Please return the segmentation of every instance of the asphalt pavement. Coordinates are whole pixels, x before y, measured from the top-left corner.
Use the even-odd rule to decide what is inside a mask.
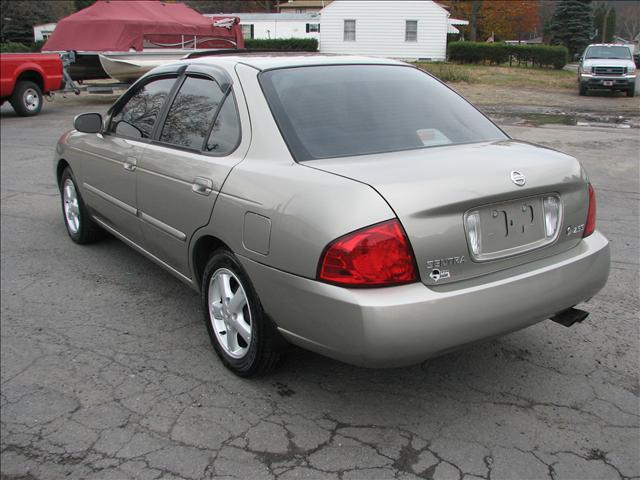
[[[407,369],[372,370],[353,367],[301,350],[293,350],[275,374],[256,380],[243,380],[226,371],[212,351],[201,316],[198,294],[113,237],[91,246],[73,245],[65,231],[51,164],[55,142],[79,112],[107,110],[111,98],[72,98],[47,104],[37,118],[18,118],[6,104],[1,111],[1,335],[1,421],[0,468],[2,479],[153,479],[157,478],[318,479],[628,479],[640,476],[638,270],[639,256],[639,130],[566,126],[505,127],[513,137],[556,147],[581,159],[598,193],[598,226],[612,242],[612,269],[607,287],[583,307],[592,313],[584,323],[568,329],[549,321],[492,341],[482,343]]]

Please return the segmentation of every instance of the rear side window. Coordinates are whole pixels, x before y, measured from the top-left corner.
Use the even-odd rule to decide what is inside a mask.
[[[156,121],[160,111],[176,80],[175,78],[164,78],[152,81],[146,84],[131,97],[112,118],[107,132],[127,137],[136,138],[150,138]]]
[[[229,92],[212,128],[206,146],[206,151],[220,155],[225,155],[231,153],[236,147],[240,140],[240,124],[234,96]]]
[[[211,80],[197,77],[187,77],[175,98],[167,115],[159,141],[200,151],[202,149],[215,115],[224,97],[223,93],[217,83]]]
[[[464,99],[427,74],[413,67],[386,65],[335,65],[303,67],[273,70],[260,73],[260,82],[275,119],[295,159],[299,161],[416,149],[434,146],[507,139],[505,134]]]

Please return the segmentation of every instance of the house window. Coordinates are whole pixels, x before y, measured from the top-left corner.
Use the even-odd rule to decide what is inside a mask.
[[[243,37],[245,39],[253,39],[254,37],[254,25],[252,24],[241,24],[241,28]]]
[[[315,23],[311,24],[307,23],[306,26],[306,32],[309,33],[315,33],[320,32],[320,24]]]
[[[417,42],[417,20],[406,20],[405,29],[405,42]]]
[[[344,41],[355,41],[356,39],[356,20],[344,20]]]

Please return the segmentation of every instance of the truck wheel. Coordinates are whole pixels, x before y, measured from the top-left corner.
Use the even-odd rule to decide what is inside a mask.
[[[585,96],[587,94],[587,90],[588,90],[586,86],[580,85],[579,88],[579,95],[581,96]]]
[[[634,97],[635,95],[635,84],[633,85],[628,87],[627,92],[627,97]]]
[[[16,85],[12,96],[10,102],[15,112],[21,116],[33,116],[38,114],[42,108],[43,100],[43,95],[38,85],[30,81],[19,81]]]

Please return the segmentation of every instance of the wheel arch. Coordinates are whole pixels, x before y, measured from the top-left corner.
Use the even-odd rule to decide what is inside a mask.
[[[70,168],[70,166],[68,162],[64,159],[59,159],[56,165],[56,179],[58,187],[60,187],[61,183],[61,178],[63,173],[66,168]]]
[[[191,261],[194,285],[199,291],[201,288],[202,277],[208,261],[214,251],[223,248],[232,251],[224,241],[214,235],[208,234],[204,234],[195,240],[195,242],[191,251]]]
[[[41,92],[44,93],[44,79],[41,72],[31,69],[26,69],[19,74],[16,79],[16,85],[22,81],[30,81],[34,83],[39,87]]]

